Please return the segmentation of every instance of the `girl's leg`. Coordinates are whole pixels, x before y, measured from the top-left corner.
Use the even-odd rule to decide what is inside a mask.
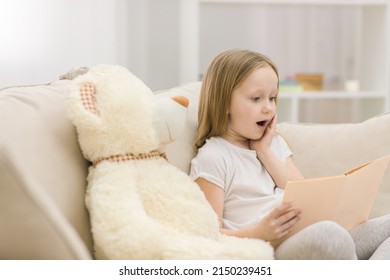
[[[382,259],[390,260],[390,214],[374,219],[370,220],[354,228],[350,233],[355,243],[356,247],[356,252],[359,259],[370,259],[371,257],[377,259],[381,258]]]
[[[370,258],[370,260],[390,260],[390,238],[387,238],[377,249],[374,253]]]
[[[329,221],[323,221],[311,225],[305,228],[301,231],[286,240],[275,249],[275,258],[278,259],[313,260],[319,260],[328,259],[332,260],[351,259],[357,259],[354,242],[350,234],[343,228],[336,223]]]

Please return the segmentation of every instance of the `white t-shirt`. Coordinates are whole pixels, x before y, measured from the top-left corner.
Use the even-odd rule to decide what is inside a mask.
[[[277,187],[275,190],[275,184],[267,171],[258,159],[255,151],[238,147],[232,144],[220,137],[212,137],[206,141],[203,147],[199,149],[197,156],[191,162],[191,168],[190,175],[192,179],[203,178],[216,185],[224,189],[224,210],[222,220],[224,228],[235,229],[251,226],[258,222],[277,205],[280,203],[283,191]],[[286,142],[279,136],[275,136],[271,144],[271,148],[281,160],[285,160],[292,154]]]

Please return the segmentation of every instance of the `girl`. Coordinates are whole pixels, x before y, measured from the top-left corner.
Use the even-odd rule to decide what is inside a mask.
[[[275,133],[277,119],[276,108],[279,78],[277,68],[270,59],[261,54],[245,50],[230,50],[219,55],[212,61],[203,80],[199,104],[196,146],[198,153],[191,163],[191,176],[198,184],[220,219],[220,227],[221,233],[240,237],[259,238],[275,244],[280,243],[299,219],[301,211],[290,204],[280,202],[286,182],[290,180],[303,179],[302,175],[293,162],[292,153],[284,140]],[[275,259],[362,259],[375,258],[390,259],[390,215],[363,223],[350,232],[335,223],[330,221],[322,221],[309,226],[282,242],[275,250]]]

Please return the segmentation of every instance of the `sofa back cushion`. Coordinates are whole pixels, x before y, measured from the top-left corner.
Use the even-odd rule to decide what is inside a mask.
[[[48,85],[8,88],[0,91],[0,166],[0,259],[91,259],[92,242],[88,216],[84,203],[84,197],[88,164],[82,156],[77,141],[76,132],[73,126],[66,117],[64,99],[69,81],[58,81]]]

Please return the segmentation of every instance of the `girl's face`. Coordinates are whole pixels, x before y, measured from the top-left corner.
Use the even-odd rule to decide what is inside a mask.
[[[275,72],[269,65],[256,69],[233,91],[229,111],[229,116],[227,134],[223,136],[228,141],[239,146],[249,148],[249,140],[257,140],[262,137],[267,127],[275,115],[276,111],[276,99],[278,91],[278,78]]]

